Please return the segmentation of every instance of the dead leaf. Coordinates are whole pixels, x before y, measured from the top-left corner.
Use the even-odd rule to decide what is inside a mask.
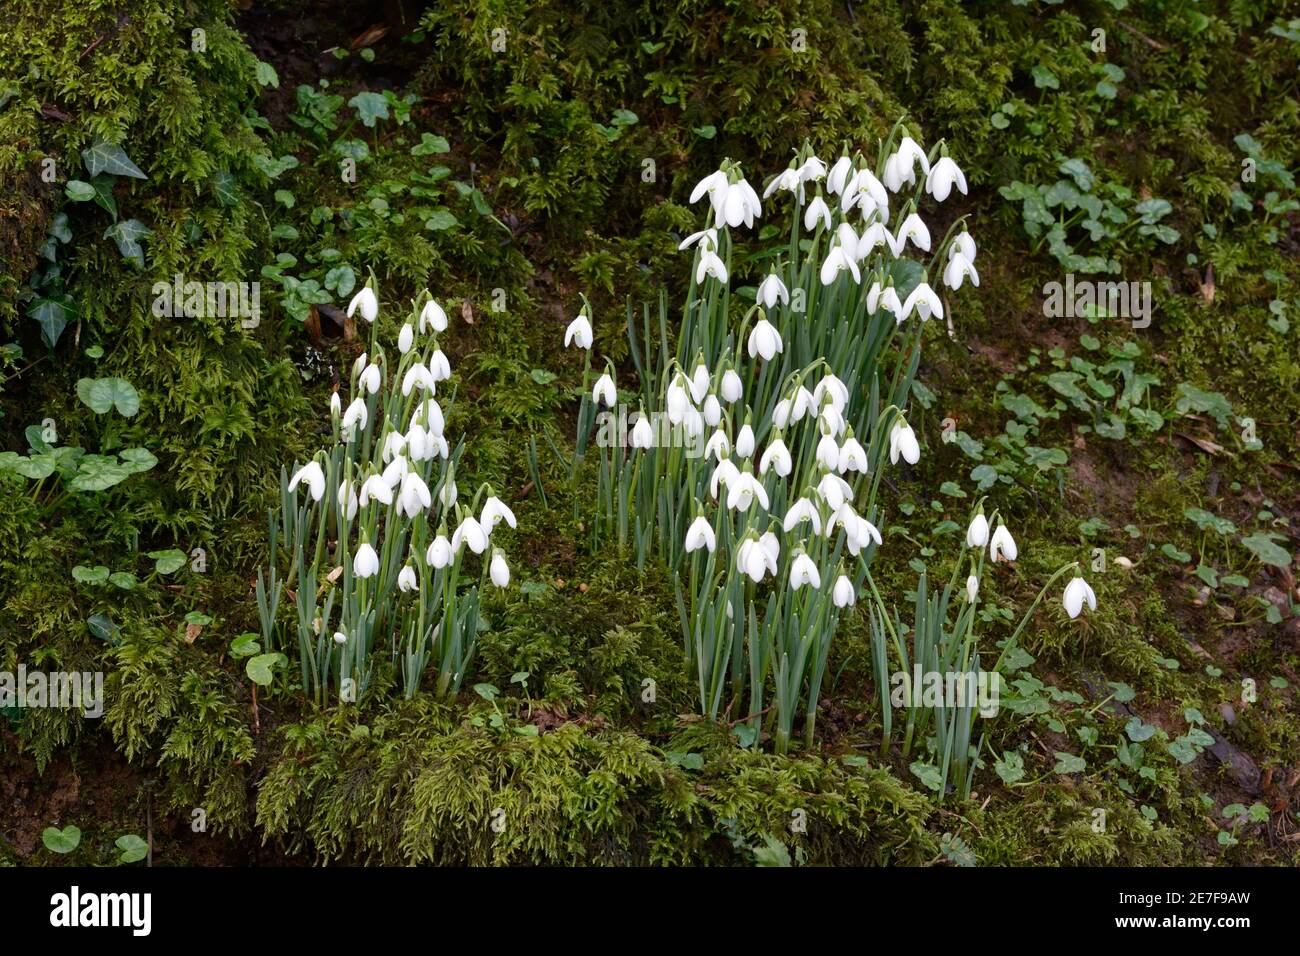
[[[1210,440],[1205,438],[1200,438],[1183,433],[1176,433],[1176,437],[1185,440],[1198,448],[1208,454],[1217,455],[1223,452],[1224,447]]]
[[[194,623],[187,623],[185,631],[185,640],[192,645],[203,630],[203,625]]]
[[[370,27],[354,39],[350,46],[350,50],[354,52],[361,48],[370,46],[382,39],[389,32],[389,27],[385,24],[380,23]]]
[[[466,298],[461,301],[461,311],[462,317],[467,324],[474,325],[474,312],[470,299]]]
[[[327,576],[327,581],[334,584],[342,574],[344,569],[342,566],[338,566],[331,571]]]
[[[1213,263],[1207,265],[1204,281],[1200,284],[1200,291],[1204,304],[1208,306],[1213,303],[1215,296],[1216,288]]]

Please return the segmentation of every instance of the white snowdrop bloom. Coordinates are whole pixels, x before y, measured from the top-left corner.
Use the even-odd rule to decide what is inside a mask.
[[[419,591],[417,578],[414,570],[409,564],[404,566],[399,573],[398,582],[399,589],[403,592]]]
[[[483,506],[479,520],[482,527],[490,534],[503,519],[511,529],[517,528],[517,521],[515,515],[508,505],[495,496],[489,496]]]
[[[721,383],[721,393],[724,401],[732,405],[743,396],[743,383],[738,373],[729,368],[723,375]]]
[[[655,446],[655,436],[647,415],[640,413],[632,428],[631,435],[631,443],[633,448],[645,450]]]
[[[864,474],[868,472],[868,464],[867,455],[861,444],[851,434],[839,449],[839,470],[842,475],[852,471]]]
[[[784,347],[782,339],[778,331],[765,319],[760,319],[751,330],[748,339],[748,351],[751,358],[761,355],[765,361],[771,361],[775,355],[782,352]]]
[[[362,372],[359,378],[358,386],[370,394],[375,394],[379,389],[382,383],[382,374],[378,365],[373,363],[368,365]]]
[[[568,326],[565,333],[564,342],[565,347],[575,346],[581,349],[588,350],[593,346],[594,334],[591,325],[585,314],[579,314]]]
[[[449,457],[450,449],[446,438],[440,435],[435,436],[431,436],[435,444],[437,453],[441,458],[446,459]]]
[[[722,219],[721,211],[725,204],[726,199],[731,187],[726,173],[721,170],[717,170],[699,181],[694,188],[689,199],[690,204],[696,203],[707,194],[713,207],[715,215],[715,222],[721,223]]]
[[[841,575],[836,579],[833,589],[832,596],[834,605],[838,608],[843,608],[854,605],[856,599],[856,593],[852,582],[846,575]]]
[[[993,562],[1003,561],[1014,562],[1018,556],[1018,548],[1011,534],[1005,525],[1000,523],[989,540],[990,558]]]
[[[882,222],[876,221],[867,226],[856,242],[855,255],[858,260],[863,260],[872,254],[877,247],[883,245],[896,255],[897,241],[895,237]]]
[[[906,241],[910,240],[916,248],[929,252],[931,245],[931,237],[927,226],[917,212],[912,212],[906,218],[900,227],[896,235],[896,240],[900,254]]]
[[[668,387],[666,394],[667,415],[671,424],[680,425],[685,419],[687,413],[691,407],[691,399],[686,386],[689,382],[684,375],[679,374]]]
[[[766,511],[769,507],[769,499],[766,491],[763,486],[751,472],[739,473],[737,479],[729,483],[728,491],[727,506],[730,510],[739,511],[747,511],[756,500]]]
[[[875,212],[883,220],[888,218],[889,196],[882,182],[867,168],[859,171],[854,180],[853,187],[855,194],[855,205],[860,208],[864,216]]]
[[[617,404],[617,392],[612,376],[608,372],[601,375],[594,385],[592,392],[592,402],[599,406],[603,401],[605,405],[612,408]]]
[[[338,498],[339,508],[344,520],[351,521],[357,513],[359,505],[358,494],[353,482],[346,480],[341,482],[338,491]]]
[[[378,573],[379,567],[379,558],[373,547],[367,542],[363,542],[357,550],[353,563],[353,570],[356,577],[362,579],[366,579]]]
[[[361,507],[367,507],[372,499],[386,505],[391,505],[393,501],[393,487],[385,481],[382,475],[372,474],[362,483],[359,493],[359,503]]]
[[[775,534],[768,530],[760,536],[758,543],[766,557],[768,570],[774,575],[777,570],[777,565],[780,555],[780,544]]]
[[[716,536],[710,524],[704,516],[700,515],[693,522],[687,530],[685,545],[686,552],[690,553],[702,547],[706,548],[710,553],[714,552],[716,545]]]
[[[298,485],[303,482],[307,484],[309,493],[313,500],[319,502],[323,497],[326,487],[326,480],[324,472],[318,461],[312,460],[295,472],[291,478],[288,487],[291,492],[295,491]]]
[[[444,352],[440,349],[435,349],[429,359],[428,365],[431,375],[435,382],[447,381],[451,376],[451,367],[448,359]]]
[[[693,407],[689,407],[683,422],[683,426],[688,437],[692,438],[696,438],[702,435],[705,427],[705,421],[701,412]]]
[[[961,253],[968,261],[973,263],[976,257],[976,245],[969,232],[964,230],[953,240],[948,249],[949,258]]]
[[[767,199],[780,188],[793,193],[801,192],[802,181],[798,170],[794,168],[788,168],[772,178],[763,193],[762,198]]]
[[[820,535],[822,531],[822,525],[820,516],[816,507],[810,499],[804,497],[795,502],[787,511],[782,527],[785,532],[789,533],[800,524],[806,522],[811,523],[814,534]]]
[[[429,433],[436,436],[443,436],[445,428],[445,419],[444,414],[438,402],[433,398],[428,398],[417,408],[417,412]]]
[[[815,156],[810,156],[798,167],[798,174],[802,183],[818,181],[825,177],[827,170],[825,163]]]
[[[848,483],[834,473],[827,472],[821,479],[815,489],[824,502],[833,510],[840,508],[844,503],[852,498],[852,490]]]
[[[899,298],[895,289],[892,285],[883,287],[877,282],[872,285],[868,293],[866,302],[868,311],[874,314],[880,307],[892,312],[897,321],[901,322],[905,316],[903,304]]]
[[[990,530],[987,518],[980,511],[970,522],[966,536],[966,546],[973,548],[981,548],[988,543]]]
[[[401,354],[405,355],[410,351],[414,343],[414,327],[408,322],[403,325],[399,333],[398,342],[398,347]]]
[[[409,396],[414,388],[429,391],[432,395],[436,389],[436,383],[428,369],[421,363],[417,362],[410,367],[403,378],[401,389],[403,396]]]
[[[383,462],[387,463],[391,461],[394,456],[404,452],[406,445],[406,439],[403,434],[394,430],[387,433],[383,445],[381,452],[381,458]]]
[[[954,184],[963,195],[967,194],[967,183],[963,172],[951,158],[943,155],[932,167],[927,176],[926,183],[926,190],[937,202],[943,202],[948,197]]]
[[[1063,606],[1071,619],[1077,618],[1081,612],[1085,603],[1092,610],[1096,611],[1096,596],[1090,585],[1080,576],[1075,576],[1066,586],[1063,597]]]
[[[833,374],[827,373],[818,383],[812,392],[813,406],[817,408],[822,408],[828,396],[833,407],[842,412],[846,407],[850,398],[848,388],[843,381]]]
[[[396,489],[410,469],[407,460],[404,455],[397,455],[385,468],[382,475],[384,482],[391,488]]]
[[[510,571],[502,551],[498,549],[494,551],[489,570],[491,582],[500,589],[508,586],[510,579]]]
[[[830,470],[838,470],[839,464],[839,447],[833,435],[829,434],[824,434],[816,447],[815,455],[818,462],[824,467]]]
[[[815,589],[820,588],[821,584],[820,574],[816,565],[806,553],[799,553],[791,563],[789,578],[790,587],[795,591],[806,585],[810,585]]]
[[[420,423],[412,423],[405,436],[405,444],[406,452],[412,461],[425,461],[430,460],[435,456],[436,444],[434,438]]]
[[[928,176],[931,168],[927,155],[917,142],[909,136],[904,136],[897,149],[896,155],[901,157],[910,169],[918,162],[923,172]]]
[[[883,184],[892,192],[899,193],[905,185],[914,185],[916,181],[915,169],[912,164],[906,162],[900,154],[896,153],[887,158],[883,174]]]
[[[835,231],[837,244],[844,250],[846,256],[856,262],[861,258],[857,253],[859,238],[851,225],[847,222],[841,222]]]
[[[829,192],[835,195],[841,194],[853,171],[853,162],[849,156],[841,156],[831,168],[827,175],[826,185]]]
[[[825,432],[838,438],[845,430],[846,424],[842,415],[833,404],[827,403],[823,409],[818,419],[820,424]]]
[[[719,461],[730,454],[730,445],[728,437],[725,432],[720,429],[713,433],[706,444],[704,454],[705,458],[712,457]]]
[[[968,602],[973,603],[977,598],[979,590],[979,580],[974,574],[970,574],[966,581],[966,594]]]
[[[453,551],[450,543],[445,535],[439,534],[429,546],[426,552],[426,563],[435,569],[441,569],[450,565],[453,559]]]
[[[891,464],[896,464],[900,456],[909,464],[915,464],[919,461],[920,453],[919,444],[913,429],[901,418],[896,419],[889,436]]]
[[[759,473],[765,475],[771,467],[778,476],[784,478],[789,476],[793,467],[793,459],[779,432],[776,437],[769,443],[760,459],[759,466]]]
[[[852,251],[847,254],[843,246],[836,246],[827,256],[823,262],[819,272],[820,280],[825,287],[833,283],[840,272],[847,271],[851,274],[855,283],[860,283],[861,275]]]
[[[366,286],[361,289],[351,300],[346,311],[347,316],[351,317],[359,310],[364,320],[368,323],[373,323],[377,317],[378,309],[378,301],[373,290]]]
[[[753,430],[747,422],[742,427],[737,435],[735,446],[735,450],[737,455],[742,458],[751,458],[755,450],[756,444],[755,436]]]
[[[980,283],[979,275],[973,263],[959,252],[951,257],[943,273],[943,283],[956,292],[961,286],[965,278],[969,277],[973,285],[978,287]]]
[[[688,235],[678,246],[679,251],[683,251],[693,245],[698,243],[702,250],[716,251],[718,247],[717,232],[716,228],[708,228]]]
[[[768,561],[766,553],[759,543],[752,539],[747,539],[741,545],[737,552],[737,569],[748,576],[756,583],[761,582],[768,568]]]
[[[441,487],[438,494],[439,500],[445,509],[449,509],[454,506],[458,498],[458,490],[454,480],[448,478]]]
[[[830,230],[832,221],[831,211],[821,196],[817,195],[808,205],[805,211],[803,221],[805,230],[813,233],[819,224],[824,229]]]
[[[355,376],[359,376],[361,372],[365,369],[368,363],[368,354],[364,352],[353,362],[352,373]]]
[[[788,304],[790,299],[789,293],[785,285],[776,272],[771,272],[760,284],[757,291],[757,300],[768,309],[774,308],[778,302],[782,304]]]
[[[419,316],[418,323],[419,331],[423,333],[430,328],[437,332],[445,331],[448,326],[448,319],[444,310],[432,297],[423,307]]]
[[[792,401],[786,398],[779,401],[773,412],[773,423],[776,428],[781,429],[785,429],[789,423],[792,407]]]
[[[921,317],[922,321],[927,321],[932,314],[942,319],[944,313],[942,302],[936,292],[925,282],[920,282],[903,304],[903,313],[904,317],[914,311]]]
[[[796,388],[793,395],[790,417],[791,422],[797,422],[812,413],[816,406],[814,400],[813,395],[805,386],[801,385]]]
[[[711,276],[724,285],[728,280],[728,274],[725,263],[715,252],[705,250],[701,253],[695,276],[696,285],[702,283],[706,275]]]
[[[710,490],[714,501],[719,499],[719,485],[729,487],[739,479],[740,473],[736,466],[728,459],[722,459],[715,467],[710,479]]]
[[[482,554],[488,545],[488,534],[472,515],[464,518],[460,524],[453,533],[451,544],[453,552],[458,553],[465,544],[476,554]]]
[[[689,388],[692,400],[697,406],[701,403],[708,391],[711,380],[710,372],[706,365],[699,363],[695,368],[689,380]]]

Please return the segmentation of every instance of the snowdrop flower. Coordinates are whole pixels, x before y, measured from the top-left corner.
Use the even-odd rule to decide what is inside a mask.
[[[862,260],[871,255],[878,246],[884,245],[896,256],[898,241],[882,222],[876,221],[865,228],[862,234],[857,240],[854,247],[856,259]]]
[[[787,398],[779,401],[773,413],[773,423],[776,428],[781,429],[786,428],[789,423],[792,409],[792,401]]]
[[[828,525],[828,535],[836,522],[844,528],[846,536],[846,544],[851,554],[856,556],[873,542],[878,546],[883,543],[879,530],[870,522],[853,512],[851,506],[846,502],[837,512],[836,518],[832,525]]]
[[[843,191],[853,170],[852,160],[847,156],[841,156],[828,172],[826,182],[828,191],[832,194],[838,195]]]
[[[431,508],[432,500],[428,487],[419,475],[414,472],[409,472],[401,479],[401,490],[398,502],[398,514],[404,513],[411,518],[415,517],[424,509]]]
[[[428,398],[417,408],[417,414],[422,420],[429,433],[436,436],[442,436],[445,429],[445,418],[442,410],[436,399]]]
[[[306,482],[310,494],[313,500],[318,502],[322,499],[326,486],[326,479],[322,468],[317,460],[312,460],[294,473],[289,483],[289,491],[295,491],[300,482]]]
[[[379,389],[382,383],[382,375],[378,365],[373,363],[368,365],[362,372],[359,378],[359,388],[364,388],[369,394],[375,394]]]
[[[611,408],[617,404],[617,393],[613,379],[607,371],[596,382],[593,388],[592,395],[593,403],[599,405],[602,401]]]
[[[919,445],[913,429],[900,417],[895,420],[889,436],[890,446],[890,458],[891,464],[896,464],[900,456],[909,464],[915,464],[919,461],[920,453]]]
[[[887,158],[883,174],[883,184],[892,192],[897,193],[906,185],[914,185],[916,181],[915,171],[913,165],[905,160],[900,153],[896,153]]]
[[[976,245],[969,232],[964,230],[957,236],[949,246],[948,253],[950,258],[960,253],[971,263],[976,259]]]
[[[816,447],[815,455],[817,460],[823,467],[833,471],[839,469],[839,446],[832,434],[824,434]]]
[[[1005,524],[1000,523],[993,533],[989,542],[990,558],[995,563],[1000,560],[1013,562],[1017,559],[1018,553],[1017,545]]]
[[[353,482],[346,480],[340,484],[338,491],[338,504],[344,520],[351,521],[356,515],[359,505],[358,495]]]
[[[854,605],[856,599],[855,590],[851,580],[846,576],[841,574],[834,583],[832,594],[833,603],[838,608],[843,608]]]
[[[744,178],[729,186],[723,204],[723,213],[728,226],[735,228],[743,223],[748,228],[752,228],[755,219],[761,216],[761,204],[757,194]]]
[[[748,576],[756,583],[760,582],[768,569],[769,562],[767,553],[757,541],[751,538],[743,542],[737,552],[737,569]]]
[[[850,431],[849,435],[839,450],[838,469],[841,474],[845,474],[851,471],[855,471],[864,474],[868,472],[868,462],[866,452]]]
[[[696,203],[707,194],[714,210],[714,221],[720,223],[722,219],[722,211],[731,188],[728,178],[725,172],[719,169],[700,180],[693,189],[689,199],[690,204]]]
[[[856,283],[860,283],[861,275],[855,260],[853,252],[847,252],[843,246],[836,246],[827,256],[820,269],[820,280],[825,287],[833,283],[840,272],[848,270]]]
[[[339,646],[346,644],[348,638],[344,632],[339,631],[334,633],[333,638],[334,642]]]
[[[409,396],[413,388],[429,391],[432,395],[436,390],[436,383],[430,371],[421,363],[417,362],[410,367],[403,378],[401,389],[403,396]]]
[[[909,136],[904,136],[897,149],[896,156],[900,157],[905,162],[909,169],[913,167],[918,161],[924,173],[928,176],[931,170],[930,164],[926,154],[919,144]]]
[[[431,441],[435,442],[437,453],[441,458],[446,459],[449,457],[450,451],[448,443],[445,437],[441,436],[431,436]]]
[[[359,503],[361,507],[367,507],[372,499],[376,500],[386,505],[393,504],[393,492],[392,487],[381,475],[373,474],[362,483],[359,494]]]
[[[428,364],[431,376],[435,382],[444,381],[448,380],[451,376],[451,368],[450,363],[446,356],[440,348],[436,348],[430,357]]]
[[[696,365],[692,374],[688,381],[689,390],[694,403],[699,404],[708,392],[711,379],[708,367],[701,361]]]
[[[367,541],[363,541],[354,556],[353,569],[355,576],[361,579],[365,579],[377,574],[379,567],[379,559],[374,549]]]
[[[725,432],[720,429],[715,431],[706,444],[703,457],[707,458],[711,456],[718,460],[728,456],[730,452],[730,446],[728,438]]]
[[[828,398],[832,406],[840,412],[846,407],[850,396],[847,386],[835,374],[827,373],[819,382],[812,392],[813,407],[822,408]]]
[[[488,543],[488,535],[472,515],[464,518],[453,534],[451,541],[452,552],[458,553],[465,544],[476,554],[482,554]]]
[[[373,323],[377,317],[378,309],[378,303],[375,292],[367,285],[361,289],[351,300],[346,312],[347,316],[351,317],[359,309],[364,320],[368,323]]]
[[[729,487],[739,479],[740,473],[736,466],[728,459],[723,459],[718,462],[711,476],[710,483],[711,494],[714,500],[719,499],[719,484]]]
[[[679,425],[685,420],[687,413],[691,407],[691,399],[686,387],[691,383],[680,373],[670,384],[666,393],[667,414],[671,424]]]
[[[953,160],[945,155],[936,162],[928,173],[926,181],[926,191],[939,202],[943,202],[949,195],[954,184],[963,195],[967,194],[967,183],[963,172]]]
[[[739,473],[737,479],[729,483],[727,505],[729,509],[737,511],[747,511],[756,499],[765,511],[769,508],[769,499],[765,489],[751,472]]]
[[[747,421],[742,427],[737,436],[735,447],[736,454],[742,458],[751,458],[755,450],[756,444],[755,436],[753,430]]]
[[[404,355],[410,351],[414,342],[414,327],[408,322],[403,325],[399,333],[398,342],[399,352]]]
[[[446,313],[436,301],[431,298],[421,310],[418,321],[418,326],[421,333],[426,332],[426,327],[438,332],[446,331],[448,324],[448,319]]]
[[[903,304],[903,317],[909,315],[914,309],[923,321],[927,321],[932,314],[940,318],[944,317],[943,308],[941,300],[927,282],[920,282]]]
[[[814,534],[820,535],[822,530],[821,520],[816,507],[807,497],[798,500],[788,509],[782,527],[786,533],[792,532],[795,527],[804,522],[811,523]]]
[[[743,383],[739,375],[732,369],[728,369],[722,376],[721,387],[721,393],[724,400],[729,404],[733,404],[743,396]]]
[[[439,500],[443,507],[449,509],[456,504],[458,496],[458,490],[454,480],[448,478],[443,484],[439,491]]]
[[[761,457],[759,464],[759,473],[765,475],[769,468],[773,468],[778,476],[784,478],[789,476],[793,467],[793,459],[779,432],[777,432],[776,436],[769,444]]]
[[[1085,603],[1092,610],[1096,611],[1096,596],[1089,584],[1080,576],[1075,576],[1067,585],[1064,591],[1063,600],[1064,608],[1071,619],[1077,618],[1081,612]]]
[[[887,191],[879,179],[868,169],[863,169],[857,173],[846,189],[843,201],[843,208],[846,213],[855,206],[861,209],[864,216],[876,212],[883,220],[888,217],[889,200]]]
[[[761,198],[766,199],[779,189],[783,189],[793,193],[801,192],[802,180],[798,169],[788,168],[772,178]]]
[[[821,584],[820,574],[816,565],[806,553],[799,553],[791,564],[789,575],[789,582],[792,590],[797,590],[805,585],[810,585],[815,589],[820,588]]]
[[[329,404],[331,419],[341,416],[341,400],[337,390],[331,393]]]
[[[354,362],[352,368],[352,374],[358,377],[368,364],[368,354],[364,351]]]
[[[830,209],[819,194],[812,201],[806,208],[803,221],[806,230],[813,233],[819,222],[822,228],[830,230],[832,221]]]
[[[426,552],[426,563],[435,569],[440,569],[448,566],[452,563],[453,557],[452,547],[445,534],[439,534],[429,546]]]
[[[764,305],[768,310],[775,307],[777,303],[788,304],[790,299],[789,293],[785,285],[776,272],[772,272],[760,284],[757,291],[757,301]]]
[[[776,574],[780,551],[780,546],[778,540],[773,532],[767,531],[762,534],[758,542],[766,557],[768,569],[772,574]]]
[[[943,273],[943,283],[955,291],[959,289],[966,277],[970,278],[974,286],[978,287],[980,283],[979,275],[974,264],[958,251],[950,259]]]
[[[688,235],[678,246],[679,251],[683,251],[698,242],[702,250],[716,251],[718,247],[717,232],[716,228],[708,228]]]
[[[989,524],[982,511],[971,520],[966,537],[966,546],[973,548],[982,548],[989,541]]]
[[[695,273],[695,280],[696,284],[702,283],[706,275],[710,275],[718,281],[725,284],[728,280],[728,273],[724,262],[716,253],[710,250],[706,250],[701,253],[700,260]]]
[[[403,592],[419,591],[419,588],[415,571],[409,564],[406,564],[399,573],[398,580],[399,589]]]
[[[706,548],[710,553],[714,552],[716,545],[716,535],[705,516],[701,515],[696,518],[688,529],[686,536],[685,547],[686,552],[690,553],[702,547]]]
[[[696,438],[703,434],[705,422],[703,417],[699,410],[691,407],[688,409],[683,423],[687,436],[691,438]]]
[[[759,355],[766,361],[771,361],[774,355],[783,352],[784,345],[779,332],[765,319],[760,319],[754,326],[749,335],[747,345],[751,359]]]
[[[581,349],[590,350],[592,346],[594,338],[593,330],[589,321],[585,314],[579,314],[568,326],[565,333],[564,342],[565,347],[575,346]]]
[[[975,574],[970,574],[966,581],[966,594],[968,602],[973,603],[977,597],[979,589],[979,582]]]
[[[797,170],[801,182],[817,181],[825,177],[827,169],[823,161],[815,156],[809,156]]]
[[[927,226],[916,212],[912,212],[906,218],[896,234],[897,254],[902,252],[907,240],[911,240],[914,246],[924,251],[929,251],[931,246],[931,237]]]
[[[826,404],[819,417],[820,424],[825,432],[837,437],[845,431],[846,424],[842,415],[833,404]]]
[[[640,449],[648,449],[654,447],[655,443],[654,433],[649,423],[648,417],[642,410],[631,430],[631,443],[633,448]]]
[[[503,518],[511,529],[517,528],[517,522],[513,511],[503,502],[495,496],[489,496],[484,505],[479,519],[482,527],[490,534]]]
[[[382,476],[383,481],[391,488],[396,489],[410,470],[405,456],[397,454],[384,470]]]
[[[902,321],[906,314],[903,305],[892,284],[882,288],[880,282],[875,282],[869,290],[866,301],[868,312],[875,313],[881,306],[893,314],[898,322]]]
[[[510,582],[510,571],[502,551],[496,549],[493,555],[490,566],[490,577],[493,584],[499,588],[505,588]]]
[[[821,479],[815,489],[818,494],[828,505],[833,510],[837,510],[852,497],[852,489],[843,479],[833,473],[827,472]]]
[[[406,438],[402,433],[395,431],[391,431],[386,434],[381,453],[381,458],[383,462],[387,463],[391,461],[394,456],[400,454],[404,451],[406,444]]]

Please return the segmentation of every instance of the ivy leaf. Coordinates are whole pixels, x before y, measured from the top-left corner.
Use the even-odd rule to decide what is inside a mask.
[[[115,407],[119,413],[126,417],[133,417],[139,410],[139,396],[135,388],[128,382],[121,378],[113,377],[109,378],[93,379],[85,378],[78,380],[76,387],[78,397],[97,414],[105,414]]]
[[[279,88],[279,80],[277,72],[270,64],[259,60],[256,65],[255,74],[256,80],[260,86],[265,87]]]
[[[141,268],[145,267],[143,250],[139,240],[153,234],[152,230],[136,219],[129,219],[112,224],[105,232],[102,238],[110,238],[114,240],[123,258],[136,264]]]
[[[95,202],[116,220],[118,216],[118,209],[113,193],[113,179],[107,175],[101,175],[92,177],[90,184],[95,190]]]
[[[27,315],[40,324],[42,339],[48,347],[54,348],[59,338],[69,322],[77,317],[77,309],[70,296],[64,294],[55,296],[38,298],[27,308]]]
[[[114,175],[142,179],[148,178],[129,158],[121,146],[109,143],[102,139],[97,139],[90,148],[81,151],[84,166],[92,178],[102,172]]]
[[[366,91],[357,94],[348,102],[356,111],[363,124],[369,128],[375,128],[378,119],[388,119],[390,115],[387,100],[382,94]]]
[[[70,201],[77,202],[82,202],[94,199],[96,195],[96,190],[90,183],[80,180],[69,180],[65,186],[65,194]]]
[[[235,176],[225,169],[216,171],[212,178],[213,191],[218,201],[222,206],[232,207],[238,204],[239,195]]]

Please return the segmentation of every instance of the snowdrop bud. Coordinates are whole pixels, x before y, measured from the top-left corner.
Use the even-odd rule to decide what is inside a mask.
[[[686,433],[689,437],[694,438],[702,435],[705,423],[702,414],[696,409],[690,406],[687,411],[684,421],[684,425]]]
[[[722,377],[721,388],[722,397],[729,404],[733,404],[743,396],[743,384],[739,375],[733,369],[728,369]]]
[[[843,474],[854,471],[864,474],[868,472],[868,463],[866,451],[850,432],[849,436],[839,450],[838,470]]]
[[[708,368],[705,364],[701,363],[696,365],[689,382],[691,398],[697,405],[702,402],[708,391],[711,378]]]
[[[441,569],[450,565],[453,559],[451,544],[445,535],[439,534],[429,546],[426,552],[426,563],[435,569]]]
[[[812,411],[814,404],[812,395],[806,388],[801,385],[794,391],[791,413],[791,421],[796,422],[801,420]]]
[[[430,373],[435,382],[444,381],[448,380],[451,376],[451,368],[450,363],[447,357],[441,349],[435,349],[429,360],[428,366],[430,370]]]
[[[593,402],[598,405],[603,401],[609,408],[617,405],[617,393],[613,379],[609,373],[604,373],[596,382],[593,388],[592,395]]]
[[[781,429],[786,428],[790,420],[792,407],[792,403],[790,399],[782,399],[775,408],[773,414],[773,423],[776,428]]]
[[[909,464],[915,464],[919,461],[920,453],[919,445],[913,429],[901,417],[896,419],[889,436],[890,446],[890,458],[891,464],[896,464],[900,456]]]
[[[354,556],[353,568],[355,576],[361,579],[366,579],[375,575],[379,569],[379,559],[373,547],[367,542],[363,542]]]
[[[366,286],[361,289],[351,300],[346,312],[347,316],[351,317],[359,309],[364,320],[368,323],[373,323],[377,317],[378,309],[378,301],[373,290]]]
[[[998,527],[993,533],[989,542],[990,558],[995,563],[1001,560],[1012,562],[1017,559],[1018,551],[1016,544],[1005,524],[999,523]]]
[[[352,369],[352,374],[357,377],[364,370],[368,363],[368,355],[364,351],[354,362]]]
[[[827,176],[827,189],[832,194],[840,194],[843,190],[853,169],[852,160],[847,156],[842,156],[833,166]]]
[[[302,481],[307,483],[309,492],[313,500],[319,502],[323,497],[326,486],[326,481],[324,473],[319,463],[313,460],[296,471],[289,482],[289,491],[293,492]]]
[[[564,343],[566,347],[575,346],[580,349],[589,350],[592,346],[594,339],[593,329],[585,314],[580,314],[569,324],[565,332]]]
[[[711,394],[706,397],[702,412],[705,423],[711,427],[716,427],[722,419],[722,411],[721,406],[716,396]]]
[[[510,581],[510,571],[503,553],[498,548],[493,555],[490,567],[490,577],[493,584],[500,589],[506,587]]]
[[[950,258],[959,253],[965,257],[968,261],[973,263],[976,257],[976,245],[969,232],[964,229],[949,246],[948,254]]]
[[[966,581],[966,590],[967,600],[973,603],[976,599],[979,589],[979,582],[975,574],[970,574]]]
[[[741,458],[752,458],[756,444],[754,432],[748,422],[742,426],[737,436],[735,447],[736,454]]]
[[[832,595],[834,605],[839,608],[851,606],[856,602],[855,590],[851,580],[846,576],[841,574],[835,582]]]
[[[987,544],[989,539],[989,523],[981,511],[971,520],[966,537],[966,546],[973,548],[980,548]]]
[[[1066,586],[1063,597],[1064,608],[1071,619],[1077,618],[1081,612],[1085,603],[1092,610],[1096,611],[1096,599],[1094,591],[1082,577],[1076,576]]]
[[[390,431],[387,435],[384,441],[381,453],[381,459],[386,463],[390,462],[394,456],[400,454],[404,451],[406,444],[405,436],[401,433],[396,431]]]
[[[359,386],[363,388],[370,394],[375,394],[379,389],[382,383],[382,375],[378,365],[372,363],[365,368],[361,374],[359,381]]]
[[[456,503],[458,496],[458,490],[454,481],[449,478],[443,485],[439,492],[439,499],[444,508],[450,509]]]
[[[431,298],[425,305],[420,314],[418,322],[420,332],[425,332],[427,328],[431,328],[435,331],[440,332],[445,331],[449,325],[446,313],[438,303]]]
[[[645,412],[641,412],[632,428],[631,441],[633,448],[640,449],[648,449],[655,446],[655,436]]]
[[[422,406],[422,414],[425,426],[430,434],[436,436],[443,436],[445,428],[445,420],[443,412],[437,401],[431,398],[425,401]]]
[[[330,413],[332,418],[338,418],[341,414],[341,400],[337,390],[331,393],[329,403]]]
[[[338,503],[344,520],[351,521],[355,516],[359,508],[358,494],[352,482],[345,480],[340,484],[338,492]]]
[[[816,447],[816,460],[829,470],[838,470],[839,464],[839,447],[833,435],[824,434]]]
[[[774,356],[783,351],[783,343],[779,332],[765,319],[760,319],[752,329],[748,338],[748,351],[751,358],[761,355],[765,361],[771,361]]]
[[[347,643],[347,636],[344,632],[338,631],[333,634],[333,639],[336,644],[341,646]]]
[[[414,569],[408,564],[399,572],[398,581],[399,589],[403,592],[419,591],[417,578]]]
[[[716,539],[714,531],[706,518],[701,515],[696,518],[688,529],[685,542],[685,550],[689,553],[704,547],[711,553],[716,549]]]
[[[414,327],[408,322],[403,325],[399,333],[398,344],[400,353],[404,355],[410,351],[414,342]]]

